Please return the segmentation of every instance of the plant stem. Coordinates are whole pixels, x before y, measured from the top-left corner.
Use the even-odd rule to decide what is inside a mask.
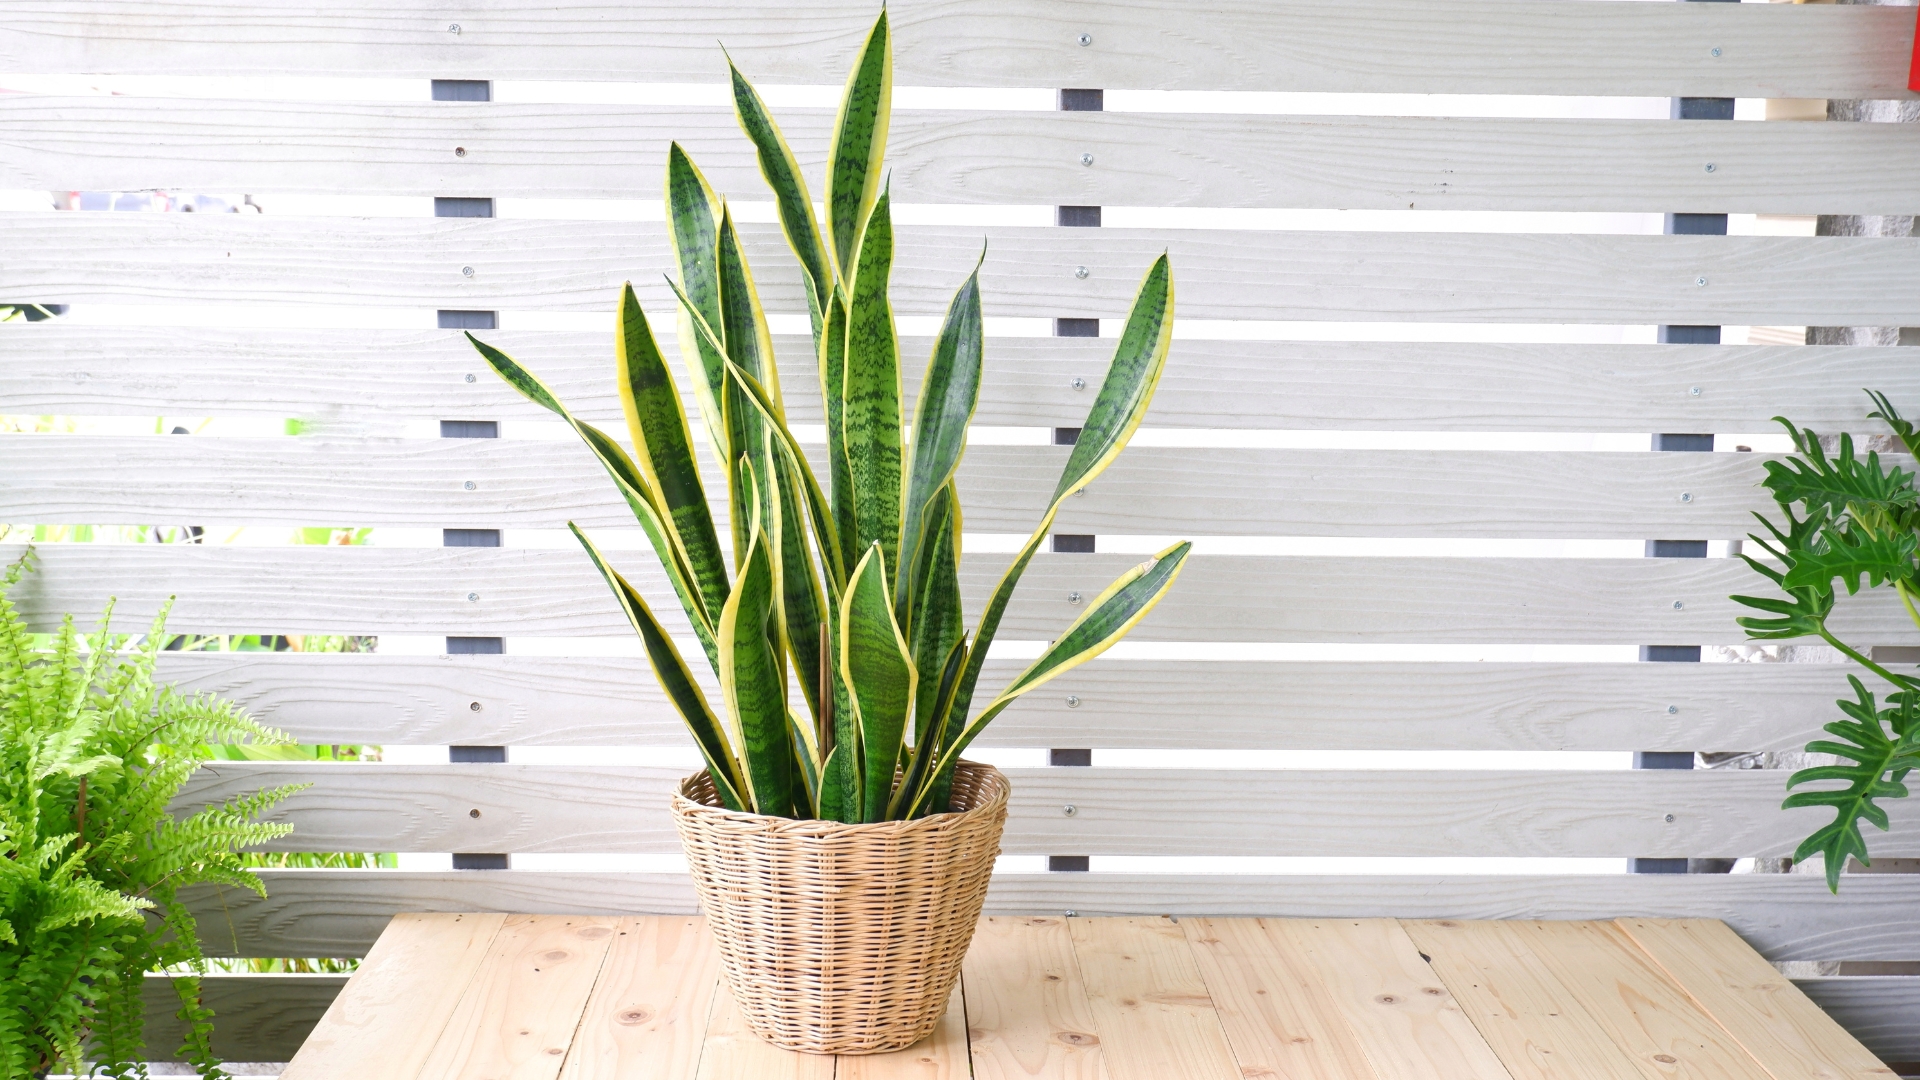
[[[1892,684],[1904,690],[1920,690],[1920,683],[1910,678],[1894,674],[1844,643],[1827,630],[1823,623],[1819,628],[1819,635],[1836,649]]]
[[[1916,609],[1912,594],[1904,581],[1895,579],[1894,584],[1910,618],[1916,626],[1920,628],[1920,610]]]

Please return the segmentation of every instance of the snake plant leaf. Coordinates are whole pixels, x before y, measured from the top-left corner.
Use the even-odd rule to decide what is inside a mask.
[[[504,352],[466,334],[470,342],[502,379],[531,400],[561,417],[583,440],[605,469],[646,534],[711,663],[719,663],[713,622],[700,589],[699,579],[674,534],[672,522],[655,487],[616,441],[600,430],[573,417],[543,383]]]
[[[721,323],[708,325],[720,331],[727,359],[753,376],[766,390],[777,412],[784,418],[784,410],[770,335],[762,306],[729,209],[723,203],[717,250],[721,291]]]
[[[933,702],[924,711],[916,704],[914,745],[909,765],[898,788],[889,803],[888,820],[902,819],[904,810],[914,802],[914,795],[921,790],[943,750],[959,733],[956,725],[951,723],[950,703],[965,665],[967,651],[964,636],[953,645],[941,667],[942,675],[930,696],[924,691],[930,680],[922,680],[918,700]],[[950,795],[951,777],[949,773],[945,790],[936,787],[925,800],[919,800],[922,814],[931,805],[945,806]]]
[[[746,811],[740,765],[720,724],[677,649],[637,589],[612,568],[581,529],[569,521],[569,528],[609,585],[627,617],[641,637],[656,677],[693,735],[726,809]]]
[[[804,273],[813,335],[816,343],[821,339],[824,317],[833,288],[833,273],[822,242],[811,198],[800,168],[779,128],[755,89],[728,57],[728,64],[736,116],[742,129],[756,147],[760,171],[773,192],[786,238]]]
[[[1845,787],[1793,792],[1783,803],[1783,809],[1826,806],[1835,810],[1835,819],[1809,836],[1795,851],[1795,861],[1803,861],[1815,853],[1822,853],[1829,890],[1837,892],[1839,877],[1849,856],[1871,865],[1859,823],[1863,818],[1885,832],[1889,827],[1888,815],[1875,799],[1907,797],[1909,791],[1903,782],[1909,771],[1920,767],[1920,702],[1920,692],[1905,690],[1890,694],[1887,708],[1877,708],[1874,697],[1856,677],[1848,676],[1857,698],[1835,702],[1848,719],[1823,726],[1825,731],[1842,741],[1816,740],[1806,745],[1807,752],[1836,755],[1846,763],[1799,770],[1789,778],[1788,787],[1824,781],[1843,781]]]
[[[821,819],[851,824],[861,823],[863,804],[860,797],[857,765],[854,759],[853,742],[838,742],[827,755],[822,765],[818,815]],[[845,723],[836,712],[836,727]]]
[[[898,568],[902,507],[903,390],[893,313],[887,293],[893,251],[888,197],[884,193],[874,205],[859,251],[850,304],[842,396],[843,439],[853,494],[853,518],[858,552],[878,542],[889,568]]]
[[[964,633],[964,618],[958,580],[962,521],[956,488],[951,481],[936,492],[924,514],[930,541],[922,547],[917,565],[903,572],[901,590],[912,594],[896,598],[896,618],[902,610],[910,612],[912,617],[899,619],[911,644],[916,669],[926,672],[940,671],[948,654]],[[934,695],[939,688],[933,679],[922,680],[916,702],[916,721],[923,725],[933,718]]]
[[[843,283],[852,280],[855,254],[880,190],[881,167],[890,120],[892,55],[887,16],[883,8],[847,81],[835,126],[827,173],[826,206],[835,268]]]
[[[777,591],[770,539],[757,515],[750,522],[747,554],[722,614],[718,635],[721,659],[719,677],[735,740],[742,749],[747,793],[755,813],[791,817],[795,809],[795,766],[790,746],[786,672],[780,647],[776,617]],[[743,458],[739,465],[742,486],[751,491],[757,484],[750,462]],[[757,494],[748,503],[757,507]]]
[[[1022,575],[1044,539],[1065,498],[1084,487],[1117,457],[1143,420],[1162,375],[1170,347],[1174,305],[1174,285],[1168,257],[1163,253],[1145,273],[1109,369],[1043,518],[990,595],[975,632],[968,661],[952,706],[964,714],[969,712],[978,677],[1001,620]]]
[[[668,216],[668,233],[688,307],[716,329],[722,325],[721,296],[718,255],[721,203],[696,166],[677,142],[669,146],[665,188]],[[716,454],[723,461],[732,461],[723,424],[719,397],[725,382],[720,350],[695,331],[685,311],[677,322],[683,362],[695,373],[694,390]]]
[[[864,758],[863,820],[869,822],[884,820],[900,758],[908,718],[916,694],[917,675],[908,646],[892,613],[884,554],[877,543],[871,546],[856,566],[841,603],[840,622],[843,631],[838,662],[849,691]]]
[[[1096,658],[1131,631],[1162,600],[1180,575],[1192,546],[1190,541],[1175,544],[1120,576],[1090,604],[1087,611],[1029,667],[1002,691],[974,721],[966,726],[941,755],[934,777],[948,776],[959,756],[987,725],[1013,701],[1063,673]],[[917,796],[908,816],[916,816],[934,786],[928,783]],[[972,651],[982,651],[977,643]]]
[[[983,363],[983,334],[977,263],[973,272],[952,298],[930,358],[916,408],[903,519],[900,560],[903,571],[917,566],[923,537],[922,514],[936,492],[953,478],[965,448],[966,433],[977,406]]]
[[[796,768],[803,785],[805,817],[816,818],[820,817],[820,781],[822,765],[816,738],[811,723],[789,710],[788,724]]]
[[[853,482],[847,458],[844,418],[844,394],[848,315],[846,293],[836,286],[831,294],[822,335],[818,343],[820,375],[828,441],[829,481],[832,494],[832,520],[840,551],[849,554],[860,550],[854,524]]]
[[[778,516],[779,527],[775,532],[779,539],[776,555],[782,601],[781,612],[784,634],[804,699],[813,718],[823,715],[819,698],[821,681],[821,626],[830,608],[806,542],[806,497],[794,463],[776,447],[767,453],[775,496],[769,506]]]
[[[824,570],[831,575],[832,587],[837,592],[844,582],[844,563],[838,537],[831,524],[832,516],[825,494],[821,491],[796,440],[764,388],[749,374],[727,360],[724,349],[712,328],[691,309],[689,300],[676,283],[668,278],[667,283],[673,291],[698,334],[717,349],[730,377],[745,392],[741,400],[756,409],[774,437],[774,447],[786,457],[801,485],[807,503],[808,517],[819,551],[823,553]]]
[[[691,438],[677,389],[630,282],[623,286],[616,349],[619,392],[639,470],[658,491],[677,545],[692,571],[711,623],[717,621],[728,591],[727,569],[696,463]]]

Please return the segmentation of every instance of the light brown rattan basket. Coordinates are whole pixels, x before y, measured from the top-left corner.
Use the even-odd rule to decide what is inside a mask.
[[[949,813],[919,819],[858,825],[754,815],[721,809],[706,771],[684,779],[671,804],[691,871],[730,989],[749,1026],[765,1040],[788,1049],[825,1054],[869,1054],[906,1048],[931,1033],[942,1016],[979,918],[1004,825],[1010,785],[994,767],[962,761],[956,771]]]

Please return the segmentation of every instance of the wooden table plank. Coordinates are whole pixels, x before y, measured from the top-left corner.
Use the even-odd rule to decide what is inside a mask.
[[[1641,1066],[1650,1066],[1664,1080],[1768,1080],[1768,1074],[1739,1044],[1618,927],[1606,922],[1536,921],[1506,924],[1543,960],[1589,1015],[1605,1029],[1616,1044]]]
[[[1183,932],[1172,920],[1164,918],[1075,918],[1069,920],[1076,955],[1103,1050],[1106,1072],[1115,1080],[1241,1080],[1241,1074]]]
[[[292,1080],[334,1080],[339,1077],[381,1077],[390,1080],[411,1080],[419,1074],[437,1035],[443,1030],[472,981],[506,916],[498,913],[461,914],[396,914],[283,1073]]]
[[[640,916],[620,920],[561,1073],[561,1080],[694,1080],[719,975],[718,955],[702,919],[688,916]]]
[[[1247,1077],[1283,1077],[1289,1080],[1371,1080],[1377,1074],[1322,983],[1291,949],[1283,949],[1256,919],[1185,918],[1180,920],[1235,1056]]]
[[[722,978],[716,989],[697,1076],[698,1080],[835,1080],[836,1058],[830,1055],[816,1055],[793,1052],[766,1043],[751,1031]]]
[[[1065,919],[1050,917],[986,917],[981,922],[964,961],[963,976],[965,1011],[975,1080],[1107,1080],[1099,1037],[1075,956],[1072,934]]]
[[[620,920],[611,916],[553,915],[511,915],[505,920],[473,981],[433,1049],[419,1077],[423,1080],[556,1080]]]
[[[1523,938],[1499,921],[1402,921],[1402,925],[1458,1003],[1516,1080],[1660,1080],[1659,1075],[1643,1069],[1616,1046],[1606,1030],[1592,1019]]]
[[[1398,923],[1392,920],[1301,920],[1261,919],[1278,946],[1298,956],[1326,986],[1335,1005],[1358,1040],[1379,1080],[1503,1080],[1510,1075]]]
[[[949,998],[947,1008],[933,1033],[907,1049],[886,1053],[867,1055],[842,1055],[838,1058],[836,1080],[966,1080],[969,1076],[967,1017],[961,987],[956,985]]]
[[[1894,1073],[1720,920],[1616,919],[1616,924],[1773,1076],[1774,1080],[1886,1080]]]

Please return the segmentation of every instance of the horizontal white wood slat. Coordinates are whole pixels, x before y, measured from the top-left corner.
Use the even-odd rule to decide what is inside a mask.
[[[1643,664],[1138,661],[1107,657],[1071,670],[1003,712],[980,738],[982,746],[1327,750],[1759,751],[1798,747],[1845,688],[1843,670],[1823,664]],[[645,660],[637,658],[335,656],[245,653],[164,653],[160,676],[190,690],[220,693],[306,744],[605,745],[692,745]],[[1026,666],[1024,661],[988,660],[981,686],[1004,686]],[[1205,724],[1190,722],[1196,708],[1204,710]],[[704,664],[695,673],[710,684]]]
[[[985,311],[991,316],[1124,318],[1143,271],[1164,251],[1172,253],[1179,315],[1190,319],[1730,324],[1901,325],[1920,322],[1920,301],[1904,284],[1920,276],[1920,238],[1345,233],[901,226],[893,271],[893,299],[900,314],[941,314],[987,243],[981,278]],[[657,321],[675,309],[660,273],[669,265],[661,224],[516,220],[285,218],[231,215],[48,213],[0,218],[0,244],[10,255],[0,270],[0,291],[17,301],[149,304],[258,301],[456,308],[613,310],[620,282],[631,279]],[[768,311],[803,313],[797,273],[775,225],[742,225],[741,233]]]
[[[1920,370],[1901,347],[1228,341],[1177,339],[1147,419],[1148,427],[1271,429],[1533,431],[1762,431],[1790,404],[1796,421],[1820,430],[1877,431],[1863,387],[1881,389],[1899,403],[1920,396]],[[408,419],[536,419],[550,416],[489,375],[464,337],[453,331],[133,328],[52,323],[9,328],[6,365],[0,367],[0,413],[263,415],[303,417],[321,431],[359,431]],[[1076,376],[1096,388],[1116,345],[1113,339],[991,337],[975,423],[991,426],[1078,426],[1090,408],[1091,391],[1071,389]],[[481,335],[527,365],[588,422],[618,427],[610,334],[503,330]],[[805,336],[774,335],[788,414],[793,423],[822,423],[815,370]],[[907,393],[915,400],[931,339],[905,336],[902,345]],[[659,341],[680,373],[673,333]]]
[[[220,974],[201,976],[202,1002],[214,1012],[213,1049],[226,1062],[284,1062],[293,1056],[348,979],[347,974]],[[148,975],[144,986],[145,1020],[144,1036],[150,1061],[177,1061],[186,1026],[176,1017],[181,1005],[177,993],[164,976]]]
[[[1731,644],[1745,640],[1732,618],[1746,611],[1726,598],[1769,584],[1737,560],[1521,558],[1237,556],[1194,555],[1171,592],[1129,637],[1134,641]],[[11,598],[35,628],[52,628],[65,612],[94,612],[118,595],[117,627],[142,628],[168,595],[178,596],[169,630],[184,633],[393,633],[602,636],[632,634],[584,555],[570,550],[47,544],[36,549],[42,569],[16,585]],[[1034,558],[1000,625],[1002,640],[1044,640],[1055,636],[1082,610],[1069,595],[1094,596],[1140,557],[1041,553]],[[1913,626],[1895,598],[1873,592],[1839,611],[1830,624],[1843,639],[1895,644],[1912,640]],[[978,553],[960,573],[965,610],[977,614],[1009,557]],[[678,610],[645,551],[614,560],[667,613]],[[0,561],[16,559],[22,548],[0,544]]]
[[[1087,112],[901,112],[894,115],[889,142],[893,198],[899,202],[1435,210],[1825,213],[1898,213],[1920,202],[1920,145],[1895,126],[1874,124],[1728,124],[1708,121],[1196,115]],[[769,193],[731,108],[495,104],[449,109],[443,104],[269,102],[15,95],[0,101],[0,130],[6,131],[0,187],[115,191],[155,189],[426,196],[473,191],[501,197],[658,199],[668,143],[682,144],[724,196],[765,202]],[[820,185],[835,114],[829,109],[783,111],[782,126],[806,175]]]
[[[1754,527],[1752,513],[1778,511],[1760,482],[1765,455],[1580,452],[1235,449],[1135,446],[1064,506],[1053,527],[1058,532],[1143,535],[1488,537],[1608,539],[1660,536],[1738,537]],[[0,521],[46,523],[208,522],[341,527],[386,526],[478,528],[635,528],[633,513],[617,496],[590,451],[575,441],[172,438],[0,435],[0,454],[11,466],[0,478]],[[967,450],[957,477],[967,530],[1026,534],[1037,524],[1053,494],[1071,447],[981,445]],[[707,469],[705,489],[722,517],[726,487],[718,469]]]
[[[1002,851],[1008,854],[1353,856],[1704,857],[1784,856],[1832,814],[1822,807],[1781,811],[1785,777],[1778,771],[1472,771],[1137,769],[1008,768],[1013,790]],[[650,766],[424,765],[217,761],[202,768],[182,792],[178,806],[200,806],[275,784],[306,783],[271,815],[295,824],[296,832],[269,845],[275,850],[638,853],[680,850],[666,803],[683,770]],[[1893,831],[1872,841],[1876,856],[1920,856],[1920,802],[1892,802]]]
[[[1793,980],[1796,986],[1885,1062],[1920,1062],[1920,976],[1829,976]]]
[[[1820,875],[1206,875],[1096,872],[1079,874],[1007,872],[993,876],[986,905],[991,914],[1055,914],[1070,908],[1086,916],[1141,914],[1439,919],[1600,919],[1626,916],[1720,918],[1771,960],[1920,960],[1920,923],[1910,916],[1920,897],[1920,875],[1849,875],[1837,897],[1829,894]],[[209,955],[274,956],[363,956],[393,914],[404,912],[510,911],[540,913],[695,913],[697,905],[686,875],[661,873],[528,871],[440,871],[270,869],[259,872],[269,891],[265,899],[240,889],[196,887],[183,896],[200,921]]]
[[[1548,4],[1523,0],[1379,0],[1344,5],[1317,0],[1235,0],[1198,7],[1143,0],[1089,6],[1070,2],[908,0],[891,4],[900,84],[1310,91],[1782,97],[1903,97],[1914,26],[1900,11],[1870,7]],[[359,0],[322,6],[182,0],[38,0],[21,4],[0,42],[0,71],[690,81],[723,82],[716,38],[752,76],[771,82],[840,83],[874,11],[869,3],[833,1],[800,9],[757,2],[632,4],[591,0],[560,9],[519,0],[487,0],[454,8],[398,7]]]

